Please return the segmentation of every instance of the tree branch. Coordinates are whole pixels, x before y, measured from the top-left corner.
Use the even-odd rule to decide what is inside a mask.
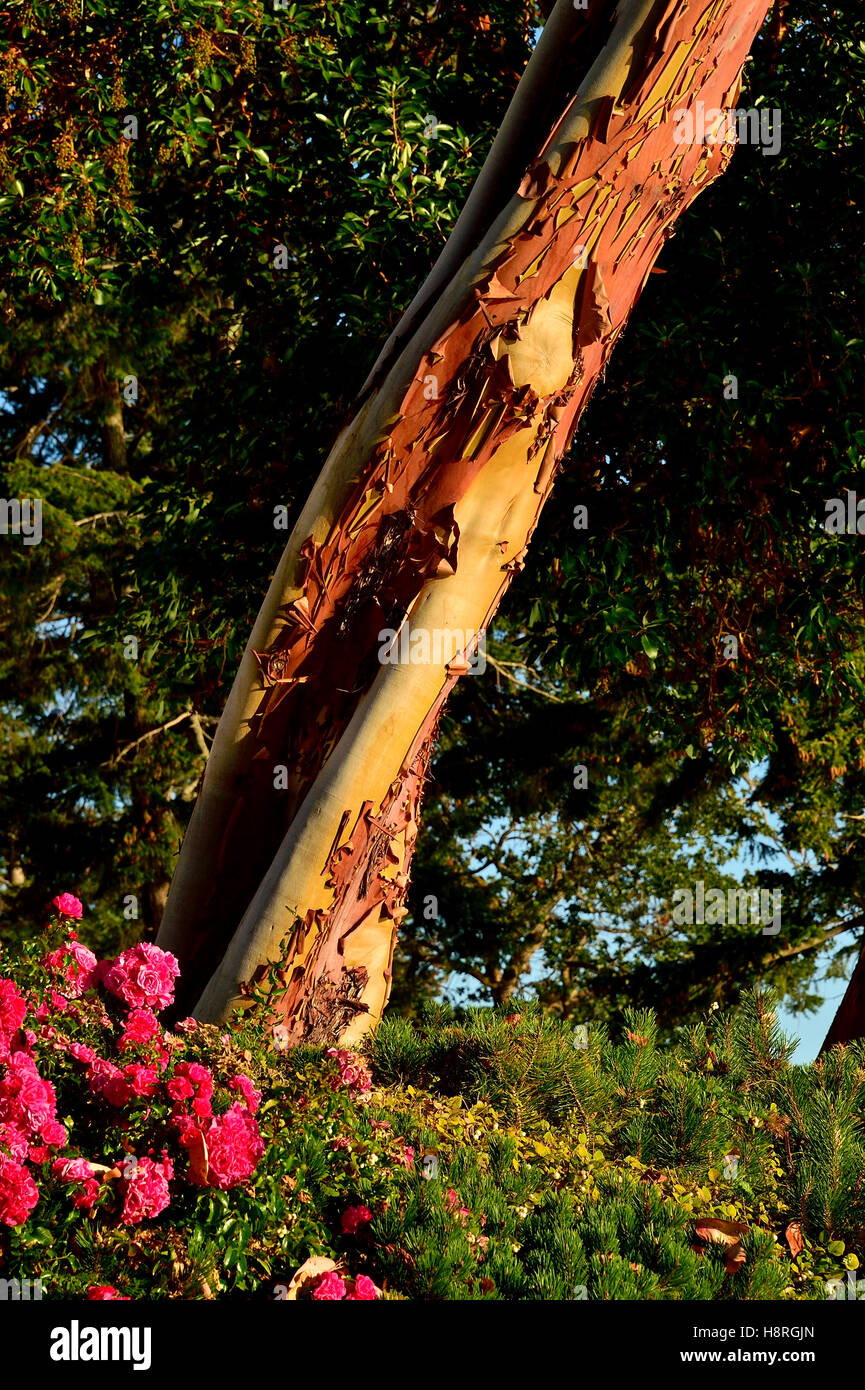
[[[522,663],[510,662],[500,662],[488,655],[486,659],[487,664],[495,670],[498,676],[502,676],[522,690],[538,694],[549,701],[557,703],[566,703],[563,699],[554,693],[528,681],[521,681],[506,668],[510,667],[534,673],[531,668]]]
[[[95,523],[101,520],[126,517],[130,514],[125,510],[120,511],[111,511],[101,512],[75,521],[74,526],[80,527]]]
[[[106,768],[116,767],[125,756],[150,739],[186,720],[192,718],[193,711],[187,710],[161,726],[148,731],[122,749],[111,759],[100,765]]]
[[[826,931],[821,936],[795,947],[787,947],[770,956],[764,958],[763,965],[771,965],[783,959],[787,959],[810,950],[817,949],[827,941],[854,928],[865,925],[865,913]]]

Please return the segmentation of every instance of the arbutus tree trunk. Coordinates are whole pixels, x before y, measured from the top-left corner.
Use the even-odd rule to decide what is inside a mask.
[[[764,0],[591,0],[586,11],[558,0],[461,217],[427,282],[388,341],[297,522],[258,617],[217,732],[157,939],[180,958],[185,992],[178,1001],[203,1021],[222,1021],[239,1005],[262,1001],[288,1042],[354,1042],[380,1017],[387,1001],[425,777],[442,708],[523,560],[527,546],[583,410],[662,247],[683,210],[726,166],[732,153],[722,113],[738,100],[743,63],[769,6]],[[419,635],[418,660],[381,662],[383,630]],[[676,111],[694,113],[702,101],[709,139],[685,142]],[[449,634],[463,634],[450,658],[434,659]]]
[[[821,1055],[837,1044],[845,1044],[865,1036],[865,951],[859,957],[831,1026],[821,1048]]]

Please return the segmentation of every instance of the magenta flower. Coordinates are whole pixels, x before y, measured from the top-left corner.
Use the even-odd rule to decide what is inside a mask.
[[[352,1098],[371,1090],[372,1078],[367,1064],[355,1054],[345,1049],[329,1048],[326,1055],[334,1062],[338,1072],[331,1081],[332,1089],[336,1090],[343,1086],[347,1087]]]
[[[144,1156],[137,1160],[124,1160],[123,1168],[126,1175],[123,1180],[124,1202],[121,1220],[127,1224],[136,1224],[145,1219],[157,1216],[170,1204],[168,1181],[173,1175],[173,1166],[169,1158],[160,1163]]]
[[[65,1142],[66,1132],[56,1119],[56,1100],[54,1088],[40,1077],[33,1059],[26,1052],[18,1051],[10,1055],[0,1085],[0,1121],[13,1126],[22,1132],[39,1134],[47,1143]]]
[[[173,1002],[175,980],[179,973],[179,966],[175,956],[150,943],[140,943],[120,954],[105,970],[103,982],[107,990],[134,1008],[166,1008]]]
[[[90,1163],[81,1157],[73,1159],[56,1159],[51,1166],[51,1174],[60,1181],[68,1183],[73,1189],[73,1204],[76,1208],[89,1212],[95,1204],[99,1194],[100,1184],[93,1174]]]
[[[463,1205],[454,1189],[449,1189],[446,1195],[445,1202],[448,1211],[454,1214],[461,1224],[465,1225],[470,1213],[469,1209]]]
[[[94,974],[97,964],[97,959],[93,952],[76,941],[68,941],[65,945],[52,952],[44,958],[42,964],[55,973],[62,977],[67,995],[72,998],[80,997],[94,982]],[[62,996],[54,994],[52,1001],[56,1009]],[[59,1011],[64,1011],[66,1003],[64,999]]]
[[[208,1168],[207,1185],[226,1190],[248,1180],[251,1176],[264,1152],[265,1147],[256,1121],[239,1102],[235,1102],[225,1114],[212,1118],[204,1132],[207,1149]]]
[[[81,901],[71,893],[64,892],[53,899],[53,905],[57,910],[60,915],[75,919],[81,919],[83,911],[83,907]]]
[[[250,1114],[256,1114],[261,1101],[261,1092],[255,1088],[250,1078],[237,1073],[230,1082],[231,1089],[240,1092]]]
[[[160,1025],[155,1015],[151,1010],[144,1008],[133,1008],[128,1014],[124,1033],[119,1042],[119,1049],[124,1050],[133,1046],[145,1046],[160,1030]]]
[[[374,1216],[367,1206],[360,1205],[356,1207],[348,1208],[343,1214],[341,1220],[341,1229],[344,1234],[356,1234],[361,1225],[371,1222]]]
[[[354,1280],[353,1291],[347,1295],[347,1301],[373,1301],[378,1298],[379,1291],[372,1279],[364,1275],[358,1275]]]
[[[330,1271],[321,1277],[312,1295],[315,1300],[337,1301],[342,1300],[346,1297],[346,1285],[343,1279],[334,1271]]]
[[[92,1094],[103,1098],[110,1104],[118,1108],[128,1103],[132,1093],[131,1087],[119,1067],[107,1060],[96,1057],[88,1067],[87,1078],[88,1086]]]
[[[2,978],[0,982],[0,1060],[9,1056],[11,1039],[21,1026],[25,1017],[27,1008],[26,1001],[11,979]]]
[[[26,1221],[38,1200],[39,1193],[36,1185],[26,1168],[15,1160],[0,1154],[0,1222],[12,1227],[20,1226]]]
[[[132,1094],[141,1097],[147,1097],[155,1094],[159,1079],[159,1073],[153,1068],[136,1063],[132,1063],[123,1068],[123,1076],[130,1088]]]

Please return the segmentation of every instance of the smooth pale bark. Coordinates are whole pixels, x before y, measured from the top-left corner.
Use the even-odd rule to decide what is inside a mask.
[[[602,0],[586,13],[558,0],[483,172],[441,259],[386,346],[298,521],[262,608],[220,725],[166,908],[158,943],[179,955],[196,1017],[219,1021],[242,1002],[267,997],[270,1021],[282,1020],[291,1040],[354,1041],[379,1017],[387,999],[396,931],[402,915],[424,777],[442,706],[471,650],[449,663],[380,664],[378,633],[384,628],[477,633],[488,626],[525,550],[582,412],[664,242],[680,214],[728,163],[731,145],[677,143],[673,111],[735,105],[745,57],[769,5],[767,0]]]

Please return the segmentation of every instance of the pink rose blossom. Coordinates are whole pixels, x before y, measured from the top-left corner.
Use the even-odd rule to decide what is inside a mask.
[[[0,1149],[5,1150],[8,1156],[18,1161],[27,1159],[29,1151],[29,1139],[28,1132],[10,1121],[0,1122]]]
[[[45,957],[42,964],[51,971],[62,976],[67,995],[73,998],[79,998],[92,985],[97,959],[93,952],[76,941],[70,941]],[[67,1000],[63,999],[63,1005],[60,1011],[65,1009]],[[54,998],[63,998],[55,994]]]
[[[142,1008],[133,1008],[126,1017],[125,1030],[118,1044],[121,1051],[134,1046],[142,1047],[152,1040],[160,1030],[160,1025],[155,1015],[150,1009]]]
[[[175,956],[150,943],[140,943],[125,951],[112,962],[104,974],[104,985],[109,992],[120,998],[130,1006],[165,1008],[173,1002],[175,980],[179,973],[179,966]]]
[[[347,1295],[347,1301],[374,1301],[378,1296],[379,1290],[370,1277],[363,1275],[355,1276],[353,1291]]]
[[[173,1109],[171,1115],[171,1122],[178,1132],[178,1138],[181,1145],[187,1148],[200,1143],[202,1134],[202,1127],[184,1109],[182,1104],[178,1103]]]
[[[211,1098],[214,1088],[212,1075],[208,1068],[198,1063],[178,1062],[173,1077],[166,1082],[166,1090],[170,1098],[179,1103],[178,1114],[184,1114],[182,1103],[191,1099],[193,1112],[200,1119],[209,1119],[212,1114]]]
[[[459,1197],[453,1189],[449,1189],[445,1198],[445,1204],[448,1211],[455,1214],[460,1223],[465,1225],[470,1213],[468,1208],[461,1204]]]
[[[123,1067],[123,1076],[130,1088],[132,1094],[141,1097],[148,1097],[155,1094],[159,1080],[158,1072],[154,1068],[135,1063]]]
[[[0,1222],[12,1227],[20,1226],[24,1223],[37,1203],[39,1194],[38,1189],[27,1169],[12,1158],[0,1155]]]
[[[346,1295],[346,1285],[343,1279],[334,1271],[330,1271],[321,1276],[312,1296],[315,1300],[328,1301],[339,1301],[344,1299]]]
[[[250,1078],[237,1073],[230,1082],[230,1088],[241,1093],[248,1109],[251,1114],[256,1114],[261,1101],[261,1092],[255,1088]]]
[[[0,1121],[16,1127],[26,1133],[34,1133],[46,1138],[46,1129],[52,1137],[45,1140],[52,1143],[60,1136],[59,1142],[65,1141],[66,1131],[56,1120],[56,1099],[53,1087],[39,1076],[34,1060],[26,1053],[19,1051],[10,1055],[0,1085]]]
[[[132,1094],[131,1088],[119,1067],[107,1060],[96,1057],[88,1067],[87,1080],[91,1093],[106,1100],[110,1104],[119,1108],[127,1104]]]
[[[42,1126],[41,1134],[47,1145],[54,1148],[62,1147],[66,1144],[68,1136],[67,1131],[64,1125],[58,1121],[54,1120],[50,1120]]]
[[[136,1224],[145,1219],[157,1216],[169,1205],[170,1199],[168,1180],[173,1177],[173,1165],[167,1158],[160,1162],[144,1157],[132,1163],[128,1160],[123,1163],[124,1178],[122,1182],[124,1201],[121,1220],[127,1224]]]
[[[170,1098],[177,1101],[188,1099],[193,1097],[195,1093],[194,1088],[189,1080],[183,1076],[171,1078],[166,1084],[166,1090]]]
[[[81,901],[71,893],[64,892],[53,899],[53,905],[57,910],[60,915],[75,919],[81,919],[83,910]]]
[[[371,1222],[374,1216],[367,1206],[360,1205],[356,1207],[349,1207],[343,1214],[341,1220],[341,1229],[344,1234],[356,1234],[361,1225]]]
[[[130,1301],[130,1296],[122,1295],[114,1286],[108,1285],[103,1286],[91,1286],[88,1290],[86,1296],[88,1301]]]
[[[365,1062],[350,1051],[334,1048],[328,1048],[327,1055],[335,1063],[338,1074],[332,1078],[331,1085],[335,1091],[341,1086],[346,1086],[353,1098],[371,1089],[372,1081],[371,1075]]]
[[[75,1159],[56,1159],[51,1166],[51,1174],[62,1182],[68,1183],[73,1189],[73,1206],[88,1213],[93,1207],[98,1197],[100,1186],[99,1181],[95,1178],[90,1164],[83,1158]]]
[[[239,1102],[234,1102],[226,1113],[211,1118],[201,1131],[207,1146],[207,1178],[195,1180],[197,1185],[213,1186],[225,1190],[249,1180],[264,1152],[265,1147],[256,1121]],[[188,1148],[197,1140],[196,1128],[191,1118],[180,1116],[178,1125],[181,1141]]]
[[[51,1173],[62,1181],[86,1181],[93,1176],[91,1165],[85,1158],[57,1158],[51,1165]]]
[[[3,977],[0,981],[0,1055],[4,1055],[2,1040],[4,1036],[8,1040],[16,1033],[23,1023],[27,1008],[26,1001],[12,980]],[[8,1055],[8,1043],[5,1049],[5,1055]]]

